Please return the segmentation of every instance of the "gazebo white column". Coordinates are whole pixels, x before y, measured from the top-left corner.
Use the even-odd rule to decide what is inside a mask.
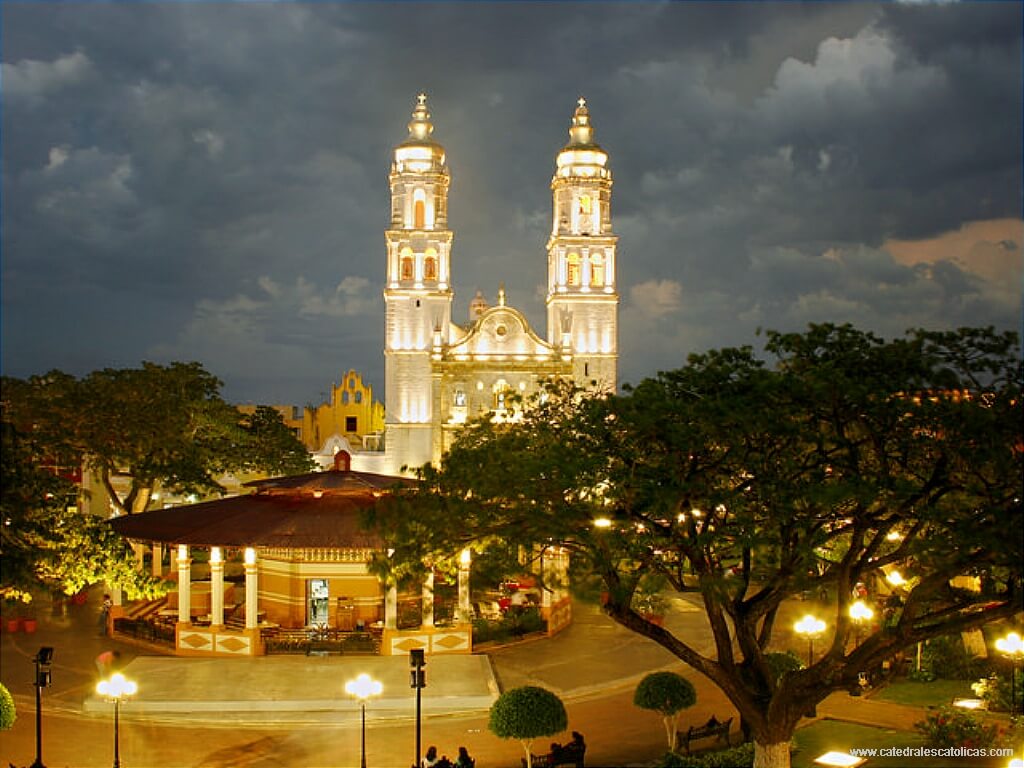
[[[224,565],[221,548],[214,546],[210,550],[211,588],[211,627],[222,627],[224,623]]]
[[[456,617],[456,623],[461,624],[470,623],[472,618],[470,603],[470,575],[471,553],[469,549],[465,549],[460,553],[458,575],[458,601]]]
[[[387,589],[385,596],[385,629],[393,630],[397,629],[397,586],[391,584]]]
[[[133,542],[131,545],[136,559],[137,569],[139,572],[143,572],[144,568],[144,562],[145,546],[140,542]]]
[[[178,576],[178,595],[179,623],[191,623],[191,562],[188,545],[179,544],[177,556]]]
[[[162,561],[163,557],[163,548],[161,542],[152,542],[152,553],[151,572],[153,577],[158,578],[162,577],[163,573]]]
[[[421,626],[425,628],[434,628],[434,574],[432,568],[425,578],[422,587],[422,595]]]
[[[258,625],[258,569],[255,549],[250,547],[245,549],[245,625],[246,629],[255,629]]]

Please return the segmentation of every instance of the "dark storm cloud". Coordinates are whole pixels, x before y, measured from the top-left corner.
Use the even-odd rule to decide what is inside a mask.
[[[1020,261],[1021,157],[1020,6],[1016,4],[572,3],[3,4],[3,370],[20,376],[57,367],[78,372],[147,359],[199,359],[226,382],[228,395],[241,400],[312,401],[351,366],[382,388],[383,250],[390,148],[403,138],[415,92],[424,88],[453,173],[450,212],[457,321],[477,287],[493,299],[500,281],[543,334],[544,244],[550,229],[550,177],[577,95],[585,94],[615,174],[614,223],[620,238],[621,374],[628,381],[681,363],[688,352],[726,344],[755,343],[754,328],[849,320],[890,335],[910,326],[989,322],[1017,328]],[[1006,222],[1010,250],[985,241],[954,259],[941,237],[992,218]],[[895,238],[936,242],[927,257],[894,257],[887,245]]]

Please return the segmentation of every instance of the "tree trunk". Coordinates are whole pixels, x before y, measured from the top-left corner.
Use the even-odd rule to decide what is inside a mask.
[[[532,746],[532,740],[520,739],[522,745],[523,745],[526,756],[526,764],[527,768],[532,768],[532,756],[531,752]]]
[[[675,726],[676,720],[675,716],[670,717],[666,715],[663,719],[669,744],[668,748],[670,752],[675,750],[676,734],[676,730]]]
[[[755,740],[754,745],[754,759],[753,768],[790,768],[791,761],[789,741],[767,744],[763,744]]]

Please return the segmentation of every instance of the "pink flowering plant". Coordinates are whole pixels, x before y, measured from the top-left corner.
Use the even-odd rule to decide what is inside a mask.
[[[936,712],[930,713],[925,720],[915,724],[916,730],[923,735],[927,746],[939,748],[967,747],[972,748],[988,748],[996,745],[1000,735],[995,725],[985,725],[976,715],[945,707]]]

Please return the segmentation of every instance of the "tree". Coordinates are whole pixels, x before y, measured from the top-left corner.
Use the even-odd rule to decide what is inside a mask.
[[[638,707],[655,711],[662,715],[670,751],[674,751],[676,747],[678,724],[677,714],[684,709],[695,705],[697,697],[695,687],[685,678],[673,672],[664,671],[649,674],[642,679],[635,692],[634,703]]]
[[[15,721],[17,716],[15,703],[12,696],[6,687],[0,682],[0,730],[7,730],[13,727]]]
[[[247,419],[219,396],[221,382],[196,363],[172,363],[166,366],[146,362],[138,369],[103,369],[80,379],[55,371],[23,381],[8,378],[3,381],[13,422],[31,429],[34,441],[47,453],[82,462],[97,473],[114,506],[124,515],[146,510],[154,491],[161,486],[173,492],[206,494],[223,490],[216,478],[227,471],[262,469],[269,471],[310,469],[311,461],[301,459],[305,451],[272,409],[260,409]],[[126,472],[132,484],[123,497],[114,487],[113,476]]]
[[[241,425],[249,438],[247,442],[248,452],[245,463],[246,468],[263,471],[273,476],[296,474],[310,471],[315,465],[306,449],[284,422],[282,415],[272,407],[262,405],[257,407],[253,413],[242,418]]]
[[[70,595],[95,582],[104,581],[123,587],[131,598],[156,596],[166,591],[166,584],[138,571],[131,547],[100,518],[81,511],[76,502],[76,488],[69,481],[38,466],[36,459],[38,452],[9,422],[0,422],[3,458],[0,468],[3,492],[0,496],[0,556],[4,564],[0,574],[0,598],[30,602],[33,592],[43,587]]]
[[[981,328],[944,332],[915,331],[890,342],[848,326],[817,325],[800,334],[767,333],[766,352],[776,360],[770,367],[747,347],[692,355],[685,367],[646,380],[618,397],[593,397],[562,384],[550,387],[514,424],[481,419],[462,430],[439,468],[424,467],[422,488],[379,510],[377,521],[400,563],[500,541],[537,554],[550,545],[568,548],[577,570],[599,577],[608,596],[603,610],[620,624],[657,642],[717,685],[730,698],[755,744],[755,764],[760,768],[789,765],[789,741],[800,718],[831,691],[856,688],[860,673],[875,669],[902,649],[927,639],[1006,618],[1021,610],[1023,442],[1020,437],[1022,375],[1016,335]],[[769,655],[779,648],[775,619],[784,600],[824,590],[832,597],[823,655],[808,667],[776,676]],[[699,595],[715,645],[708,655],[637,613],[631,601],[642,580],[661,575],[674,590]],[[910,580],[884,624],[859,631],[848,613],[856,583],[873,583],[897,565]],[[957,577],[979,577],[982,593],[952,586]],[[421,536],[413,541],[400,534],[415,529]]]
[[[554,735],[565,730],[568,723],[566,711],[562,702],[557,695],[540,687],[532,686],[525,686],[506,691],[496,700],[490,709],[488,726],[490,731],[500,738],[507,739],[514,738],[520,740],[525,751],[527,768],[531,768],[532,762],[531,747],[534,739]]]

